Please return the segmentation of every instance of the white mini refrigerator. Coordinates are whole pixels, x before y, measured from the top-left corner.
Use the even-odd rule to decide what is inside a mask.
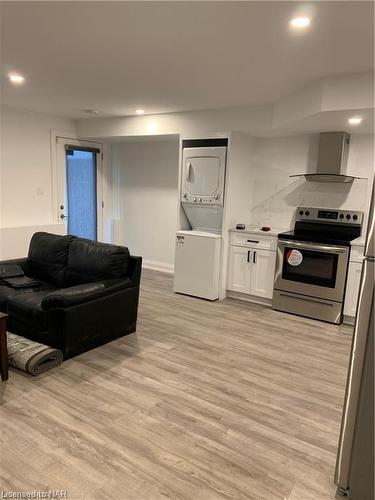
[[[174,282],[174,292],[185,294],[210,300],[215,300],[219,298],[220,266],[221,245],[222,239],[221,234],[200,231],[186,230],[181,230],[176,233],[175,269]]]

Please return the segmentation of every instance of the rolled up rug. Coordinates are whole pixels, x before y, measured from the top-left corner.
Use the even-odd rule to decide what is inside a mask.
[[[61,351],[30,340],[18,335],[8,332],[7,333],[7,340],[9,364],[14,367],[18,368],[35,376],[45,372],[61,364],[63,360],[63,355]]]

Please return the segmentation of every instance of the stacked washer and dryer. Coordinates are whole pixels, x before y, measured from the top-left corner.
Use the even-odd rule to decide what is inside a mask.
[[[177,231],[176,236],[174,291],[210,300],[219,299],[222,240],[222,230],[224,201],[225,175],[228,139],[214,139],[183,140],[180,198],[181,204],[191,228]]]

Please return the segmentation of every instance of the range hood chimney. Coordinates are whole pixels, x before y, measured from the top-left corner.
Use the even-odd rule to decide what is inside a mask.
[[[289,177],[305,177],[306,181],[345,183],[350,183],[359,178],[346,175],[346,170],[348,158],[350,139],[350,134],[346,132],[325,132],[320,134],[319,141],[317,168],[316,173],[311,173],[292,175]]]

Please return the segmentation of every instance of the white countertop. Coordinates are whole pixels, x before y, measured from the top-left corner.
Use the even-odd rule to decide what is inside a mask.
[[[365,246],[365,242],[366,238],[365,236],[361,236],[351,241],[351,246],[356,245],[356,246],[360,246],[364,247]]]
[[[243,233],[253,233],[271,236],[276,237],[280,233],[292,230],[289,228],[283,228],[271,227],[269,231],[263,231],[257,226],[246,225],[244,230],[237,229],[234,227],[229,229],[230,232]],[[351,246],[356,245],[354,246],[359,246],[364,247],[366,238],[365,236],[361,236],[351,241]]]
[[[262,231],[259,226],[256,226],[246,225],[244,230],[234,228],[230,228],[229,230],[230,232],[245,233],[252,233],[261,234],[267,236],[271,236],[276,237],[279,233],[289,231],[291,230],[288,228],[284,228],[270,227],[270,231]]]
[[[180,230],[175,233],[178,235],[195,236],[212,238],[217,239],[221,239],[222,237],[221,233],[210,232],[206,231],[196,230]]]

